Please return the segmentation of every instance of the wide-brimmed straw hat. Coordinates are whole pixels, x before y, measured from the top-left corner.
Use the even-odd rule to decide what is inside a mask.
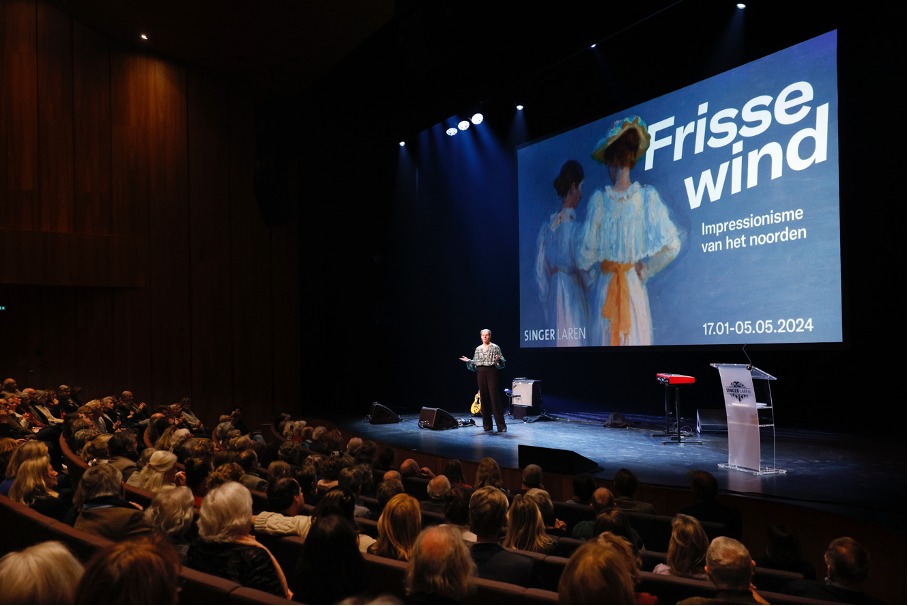
[[[648,132],[646,122],[638,116],[634,115],[615,121],[606,136],[600,140],[591,155],[594,160],[604,163],[604,158],[605,150],[621,137],[624,133],[630,129],[636,129],[640,136],[640,141],[635,160],[639,160],[640,157],[644,155],[650,144],[651,137]]]

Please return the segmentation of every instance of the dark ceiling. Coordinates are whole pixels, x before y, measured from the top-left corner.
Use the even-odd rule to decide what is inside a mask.
[[[48,0],[77,20],[126,44],[187,65],[230,76],[258,91],[261,96],[298,93],[307,89],[394,17],[396,0],[268,0],[257,2],[234,0]],[[148,41],[139,40],[140,34],[147,34]]]
[[[735,51],[723,52],[733,22],[741,18],[732,0],[639,0],[625,3],[560,0],[557,5],[500,0],[272,0],[257,2],[230,0],[47,0],[79,21],[131,46],[229,78],[253,91],[260,101],[290,100],[291,106],[363,120],[385,117],[388,123],[406,122],[414,133],[487,99],[498,98],[510,103],[534,98],[559,105],[565,112],[605,111],[601,104],[592,110],[579,107],[583,99],[603,99],[621,108],[684,85],[827,31],[832,8],[815,13],[816,1],[752,0],[746,14],[751,33],[736,33]],[[597,64],[587,51],[594,41],[603,49]],[[148,33],[149,41],[139,43],[139,33]]]

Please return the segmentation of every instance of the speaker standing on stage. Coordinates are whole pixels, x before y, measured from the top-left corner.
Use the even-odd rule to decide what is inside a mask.
[[[498,370],[505,367],[506,361],[499,346],[491,342],[491,330],[483,329],[480,333],[482,343],[476,349],[472,359],[461,355],[460,360],[466,363],[468,369],[477,373],[484,430],[490,432],[493,428],[493,416],[499,432],[507,432],[499,386]]]

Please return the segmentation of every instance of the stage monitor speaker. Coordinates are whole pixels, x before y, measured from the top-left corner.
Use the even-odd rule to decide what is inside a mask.
[[[518,464],[521,469],[530,464],[536,464],[542,466],[543,472],[567,475],[575,475],[581,473],[591,473],[601,470],[600,466],[594,461],[580,455],[574,451],[524,445],[518,445]]]
[[[434,408],[422,407],[419,420],[419,427],[436,430],[440,430],[451,429],[459,427],[459,423],[452,415],[440,408]]]
[[[542,407],[542,402],[541,381],[532,379],[514,379],[512,383],[512,392],[511,403],[512,407],[518,406],[540,408]]]
[[[380,424],[401,423],[401,417],[380,403],[374,402],[367,417],[370,424]]]
[[[727,423],[727,417],[725,409],[697,409],[697,433],[710,432],[725,432],[728,430]]]

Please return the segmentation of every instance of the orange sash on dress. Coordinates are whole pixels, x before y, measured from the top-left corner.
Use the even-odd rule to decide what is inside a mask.
[[[602,311],[602,315],[610,321],[610,345],[620,345],[628,339],[631,326],[629,294],[626,272],[633,267],[633,263],[621,263],[605,260],[601,262],[600,267],[603,273],[612,273],[613,277],[610,281]]]

